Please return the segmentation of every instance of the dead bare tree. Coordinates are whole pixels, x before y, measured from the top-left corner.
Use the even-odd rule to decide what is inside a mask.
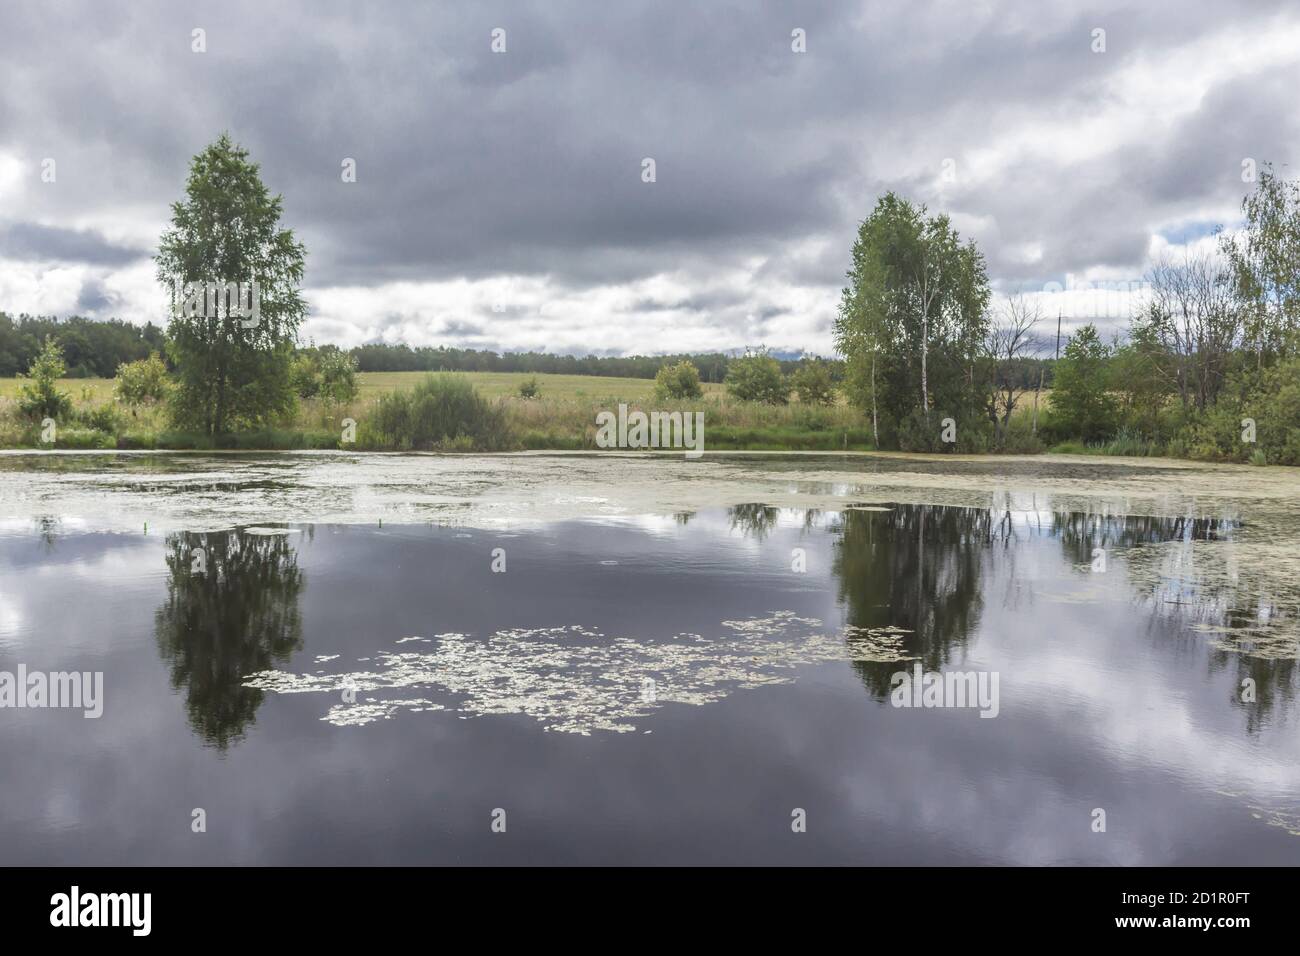
[[[1039,416],[1040,400],[1045,377],[1045,362],[1040,362],[1038,383],[1035,391],[1033,417],[1031,429],[1031,434],[1036,435]],[[1058,319],[1056,333],[1054,353],[1054,360],[1059,360],[1062,314],[1058,309]]]
[[[990,396],[989,415],[994,424],[998,443],[1002,444],[1005,440],[1010,421],[1021,397],[1022,384],[1016,374],[1018,361],[1037,350],[1038,345],[1033,331],[1041,317],[1039,304],[1018,292],[1005,299],[996,322],[991,326],[986,336],[985,349],[991,361],[992,388]]]
[[[1152,297],[1140,324],[1164,353],[1164,361],[1156,363],[1156,373],[1166,376],[1177,391],[1184,408],[1203,410],[1215,400],[1223,384],[1229,356],[1243,335],[1242,315],[1235,305],[1231,278],[1226,261],[1216,253],[1185,251],[1181,259],[1165,258],[1157,261],[1147,273]]]

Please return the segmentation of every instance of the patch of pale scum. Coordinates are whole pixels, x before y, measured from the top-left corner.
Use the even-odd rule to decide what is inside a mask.
[[[1202,619],[1187,621],[1190,630],[1214,636],[1213,645],[1217,649],[1246,656],[1270,659],[1297,659],[1300,655],[1300,546],[1294,541],[1278,541],[1247,525],[1228,540],[1174,541],[1148,544],[1128,551],[1126,564],[1130,582],[1146,597],[1170,607],[1184,605]]]
[[[1241,800],[1254,818],[1272,826],[1286,830],[1289,835],[1300,837],[1300,804],[1295,803],[1267,805],[1250,801],[1259,795],[1250,795],[1239,792],[1216,789],[1215,792],[1231,798]]]
[[[359,726],[381,719],[390,719],[398,711],[404,709],[414,712],[444,710],[445,706],[421,699],[412,699],[348,704],[342,703],[333,705],[322,720],[329,722],[337,726]]]
[[[668,702],[699,706],[722,699],[734,691],[792,682],[795,667],[834,660],[893,662],[914,659],[905,652],[902,635],[910,633],[900,628],[850,628],[841,634],[825,634],[820,620],[779,610],[767,616],[721,622],[729,633],[711,640],[686,632],[666,641],[648,642],[608,635],[582,626],[506,629],[479,641],[454,632],[437,635],[435,648],[426,652],[385,652],[378,655],[381,668],[324,675],[296,674],[271,669],[248,676],[244,686],[280,693],[379,693],[400,688],[436,688],[456,698],[460,716],[525,715],[537,720],[545,730],[588,735],[596,731],[632,732],[635,718],[647,716]],[[361,704],[334,704],[322,719],[340,726],[358,726],[389,717],[399,708],[440,711],[446,707],[374,695]]]

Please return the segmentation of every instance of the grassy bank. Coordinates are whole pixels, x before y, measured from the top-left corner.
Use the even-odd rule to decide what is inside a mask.
[[[596,450],[597,414],[627,403],[630,410],[705,413],[705,448],[753,450],[870,450],[870,422],[859,411],[842,404],[826,408],[801,405],[771,406],[735,401],[719,384],[704,384],[702,399],[678,402],[655,402],[653,380],[580,375],[538,375],[539,398],[520,398],[519,385],[535,376],[522,373],[454,373],[455,380],[467,383],[499,414],[499,421],[476,432],[431,443],[447,450]],[[415,435],[419,411],[395,408],[395,396],[411,395],[430,375],[424,372],[359,373],[357,400],[344,404],[301,399],[293,417],[257,430],[240,432],[215,441],[208,436],[174,430],[161,407],[128,407],[114,401],[112,379],[62,379],[58,387],[72,398],[73,413],[58,423],[54,445],[42,444],[40,423],[22,417],[17,410],[18,379],[0,379],[0,448],[131,449],[322,449],[327,448],[396,449],[427,446],[429,435]],[[356,442],[343,442],[343,424],[348,418],[357,423]]]
[[[656,401],[653,380],[594,376],[481,372],[447,373],[442,389],[425,389],[431,373],[419,372],[359,373],[357,399],[343,404],[316,399],[299,400],[293,415],[254,430],[246,430],[218,438],[173,429],[162,406],[130,407],[115,401],[110,379],[62,379],[58,387],[71,398],[72,411],[58,420],[54,444],[42,442],[41,424],[19,413],[17,401],[20,379],[0,379],[0,448],[163,450],[284,450],[309,449],[489,451],[514,450],[597,450],[598,415],[627,404],[629,411],[703,413],[705,450],[796,451],[873,451],[870,415],[841,401],[831,406],[804,405],[795,400],[785,407],[738,401],[719,385],[705,383],[702,398],[686,401]],[[1046,450],[1069,454],[1190,457],[1183,447],[1153,442],[1123,431],[1104,442],[1066,441],[1046,448],[1032,432],[1033,397],[1025,394],[1013,417],[1005,450],[1022,453]],[[519,395],[520,384],[536,378],[540,396],[526,399]],[[1039,421],[1048,421],[1050,392],[1044,391]],[[355,423],[354,433],[345,435],[347,421]]]

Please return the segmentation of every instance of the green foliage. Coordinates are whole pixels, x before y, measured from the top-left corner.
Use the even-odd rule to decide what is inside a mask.
[[[704,382],[722,382],[729,362],[728,356],[719,353],[700,353],[687,355],[627,356],[578,356],[531,352],[498,352],[442,346],[412,348],[404,344],[395,345],[374,343],[354,348],[351,353],[359,360],[359,371],[463,371],[604,376],[653,379],[661,367],[687,359],[696,365]]]
[[[467,379],[449,373],[431,375],[412,389],[382,395],[372,414],[358,429],[359,447],[398,450],[466,450],[489,451],[503,450],[511,446],[512,440],[503,411],[480,396]]]
[[[89,450],[114,449],[117,445],[113,434],[97,429],[71,427],[58,429],[54,448],[77,450]]]
[[[1108,348],[1101,340],[1094,325],[1088,324],[1071,337],[1056,368],[1055,384],[1051,400],[1051,430],[1063,437],[1078,437],[1087,442],[1103,438],[1114,429],[1116,421],[1116,404],[1109,392]]]
[[[134,407],[153,404],[165,400],[169,393],[171,385],[165,364],[157,352],[152,352],[148,357],[120,365],[117,370],[114,392],[116,399],[123,404]]]
[[[61,348],[52,337],[47,337],[40,351],[32,361],[20,390],[18,405],[22,414],[35,418],[58,418],[71,412],[71,400],[68,395],[57,388],[57,381],[64,376],[66,369]]]
[[[1139,322],[1134,325],[1129,343],[1114,348],[1109,357],[1109,381],[1114,390],[1115,414],[1122,430],[1158,441],[1167,436],[1166,410],[1175,392],[1173,379],[1164,369],[1166,355],[1155,335],[1151,325]]]
[[[898,424],[895,436],[899,450],[914,452],[949,452],[965,454],[978,454],[990,451],[994,444],[994,424],[986,417],[973,410],[932,408],[928,417],[919,406],[909,412]],[[945,428],[944,421],[947,417],[953,420],[952,434],[955,441],[949,442],[944,439]]]
[[[98,407],[88,408],[77,412],[74,416],[76,420],[90,429],[104,433],[110,436],[115,436],[122,427],[122,420],[117,409],[111,404],[105,404]]]
[[[328,401],[340,404],[348,404],[356,399],[359,389],[357,378],[357,361],[353,356],[332,346],[328,346],[322,349],[319,357],[320,383],[320,394]]]
[[[782,373],[779,363],[765,349],[751,351],[730,363],[725,381],[728,392],[739,400],[757,402],[762,404],[783,405],[788,403],[789,387]]]
[[[981,351],[988,327],[986,312],[990,294],[983,257],[972,243],[963,244],[946,216],[927,217],[926,211],[891,192],[882,197],[869,217],[861,223],[852,252],[852,264],[835,325],[836,346],[848,363],[850,393],[856,402],[879,419],[883,443],[902,447],[914,443],[928,444],[938,429],[932,412],[940,407],[952,410],[983,407],[985,401],[970,372]]]
[[[1244,312],[1244,330],[1247,347],[1257,354],[1257,368],[1269,364],[1277,357],[1295,354],[1300,338],[1300,181],[1278,179],[1269,164],[1263,164],[1254,192],[1243,199],[1242,209],[1246,222],[1240,235],[1222,237],[1221,246],[1228,260],[1238,300]]]
[[[151,323],[139,326],[117,319],[95,320],[74,316],[61,320],[51,317],[20,315],[16,319],[0,311],[0,377],[13,377],[28,368],[39,352],[45,339],[51,337],[62,347],[67,370],[66,378],[94,377],[111,378],[120,364],[146,357],[151,350],[162,350],[164,342],[163,331]]]
[[[791,383],[801,403],[812,405],[832,405],[835,400],[835,389],[829,364],[819,359],[812,359],[803,363],[791,376]]]
[[[1231,376],[1218,403],[1204,415],[1192,420],[1179,434],[1180,447],[1191,458],[1259,463],[1260,459],[1270,464],[1300,465],[1300,355],[1261,370],[1245,369]],[[1246,418],[1255,424],[1255,442],[1247,441]]]
[[[308,399],[315,398],[321,390],[321,374],[316,356],[308,352],[300,352],[294,356],[291,362],[289,374],[291,388],[300,399]]]
[[[163,232],[156,260],[158,279],[172,291],[177,283],[257,283],[259,313],[254,323],[226,302],[219,303],[216,316],[177,314],[169,325],[169,354],[177,370],[177,385],[172,398],[172,416],[175,426],[217,436],[237,429],[263,427],[274,418],[292,412],[295,400],[290,371],[293,345],[306,307],[298,289],[303,278],[305,251],[290,230],[279,227],[283,199],[269,193],[247,151],[224,135],[192,159],[184,200],[173,204],[171,225]]]
[[[526,400],[534,399],[540,397],[541,387],[535,375],[520,383],[518,387],[518,393],[520,397]]]
[[[661,367],[655,377],[655,400],[681,400],[701,398],[703,394],[698,369],[689,359],[684,359],[679,362]]]

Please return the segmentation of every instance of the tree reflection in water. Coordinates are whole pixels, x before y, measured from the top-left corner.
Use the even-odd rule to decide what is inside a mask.
[[[304,580],[288,535],[232,530],[196,533],[186,532],[167,535],[168,596],[155,613],[157,643],[162,657],[169,664],[172,687],[185,690],[186,708],[192,727],[207,742],[222,750],[243,737],[263,699],[263,691],[243,686],[245,676],[285,662],[302,644],[302,622],[299,604]]]
[[[837,535],[832,560],[832,569],[849,628],[880,628],[892,625],[912,632],[903,636],[907,654],[917,656],[926,671],[940,669],[976,626],[983,606],[981,581],[983,561],[994,530],[994,520],[988,510],[928,505],[896,505],[887,510],[845,510],[832,530]],[[883,698],[890,692],[890,677],[899,665],[855,660],[854,665],[870,692]]]

